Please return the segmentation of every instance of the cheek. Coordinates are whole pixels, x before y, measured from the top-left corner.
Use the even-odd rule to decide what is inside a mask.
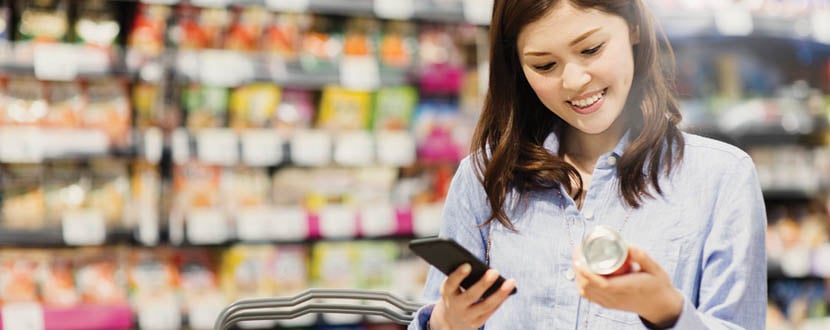
[[[525,72],[525,75],[531,88],[542,102],[545,105],[549,108],[558,103],[557,99],[559,98],[558,90],[556,87],[559,80],[548,77],[544,77],[538,74]]]

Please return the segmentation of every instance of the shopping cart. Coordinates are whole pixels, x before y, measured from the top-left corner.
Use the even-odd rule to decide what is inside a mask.
[[[344,289],[308,289],[292,297],[263,298],[255,298],[238,300],[224,308],[215,322],[214,330],[228,330],[238,322],[251,321],[290,320],[312,313],[330,313],[372,316],[381,316],[399,324],[409,324],[422,304],[406,301],[396,296],[384,291]],[[384,305],[375,303],[367,305],[363,302],[380,302]],[[343,303],[343,301],[352,301],[352,303]]]

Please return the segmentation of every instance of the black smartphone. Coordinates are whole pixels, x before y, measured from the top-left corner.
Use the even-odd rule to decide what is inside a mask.
[[[412,240],[409,244],[409,248],[416,254],[446,275],[450,274],[465,263],[469,263],[472,267],[470,274],[462,281],[461,286],[466,290],[480,280],[489,268],[486,264],[472,254],[466,249],[450,238],[432,237]],[[499,289],[505,280],[501,275],[492,286],[486,290],[480,299],[484,299]],[[517,293],[515,286],[511,294]]]

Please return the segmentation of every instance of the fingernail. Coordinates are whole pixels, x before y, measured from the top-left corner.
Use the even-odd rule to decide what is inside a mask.
[[[471,265],[466,263],[462,265],[462,270],[461,268],[462,273],[469,273],[471,270]]]

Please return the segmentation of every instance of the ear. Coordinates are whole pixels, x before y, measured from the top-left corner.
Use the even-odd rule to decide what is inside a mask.
[[[631,44],[632,46],[637,45],[640,43],[640,28],[638,24],[630,29],[630,38]]]

